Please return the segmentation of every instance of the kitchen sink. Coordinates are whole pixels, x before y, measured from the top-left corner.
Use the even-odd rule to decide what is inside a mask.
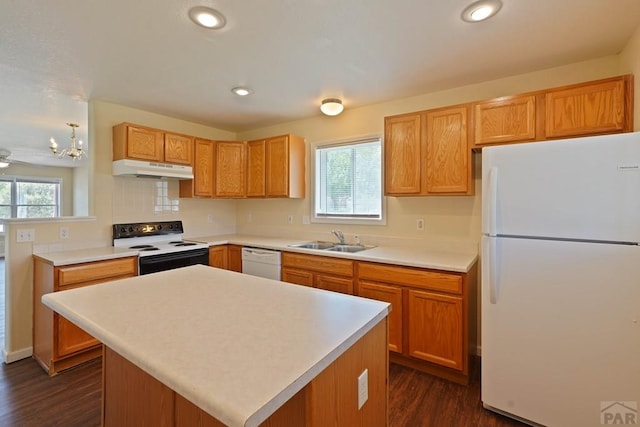
[[[316,249],[323,250],[332,248],[336,245],[335,244],[331,242],[321,241],[311,241],[313,242],[308,242],[297,244],[292,244],[288,246],[292,247],[310,249]]]
[[[362,251],[368,249],[372,248],[371,247],[360,245],[349,245],[337,244],[332,247],[327,249],[329,251],[344,252],[353,253]]]
[[[373,246],[367,246],[356,244],[341,244],[324,241],[313,241],[309,242],[287,245],[291,247],[308,249],[327,250],[325,251],[343,252],[354,253],[373,248]]]

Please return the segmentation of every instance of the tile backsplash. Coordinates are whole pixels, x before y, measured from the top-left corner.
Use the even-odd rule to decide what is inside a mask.
[[[114,177],[113,210],[113,223],[128,222],[140,222],[152,220],[162,220],[166,217],[176,217],[180,212],[179,187],[178,181],[128,177]]]

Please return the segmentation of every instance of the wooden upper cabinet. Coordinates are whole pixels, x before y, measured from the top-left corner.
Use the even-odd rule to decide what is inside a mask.
[[[187,165],[192,165],[193,161],[193,152],[194,138],[188,136],[168,133],[164,133],[164,162]]]
[[[164,132],[165,131],[127,123],[122,123],[113,127],[113,161],[126,158],[136,160],[187,165],[192,165],[193,159],[193,144],[194,138],[190,136]]]
[[[532,141],[536,139],[536,95],[522,95],[505,97],[474,103],[472,107],[474,116],[474,142],[476,146],[490,144],[516,142]]]
[[[246,143],[233,141],[216,141],[215,148],[215,197],[241,198],[245,197],[246,179],[245,175],[246,165]]]
[[[265,169],[266,165],[266,140],[256,140],[247,143],[247,186],[246,197],[265,197],[266,193],[266,173]]]
[[[159,130],[142,127],[125,123],[113,126],[113,160],[117,160],[127,158],[144,161],[164,162],[164,133]]]
[[[546,92],[546,138],[556,138],[633,131],[633,105],[633,83],[632,76],[622,76],[614,78],[563,87],[550,90]]]
[[[418,113],[413,113],[385,118],[384,164],[385,176],[385,195],[418,195],[422,192],[421,171],[421,160],[424,154],[422,131],[422,115]]]
[[[260,140],[247,142],[247,197],[276,197],[303,198],[305,194],[305,147],[303,138],[293,135],[283,135]]]
[[[194,152],[193,169],[194,179],[190,180],[180,180],[180,198],[199,197],[214,197],[214,154],[215,142],[208,140],[196,138],[194,142]]]
[[[427,131],[426,144],[426,192],[430,194],[473,194],[471,156],[467,126],[468,120],[468,106],[457,107],[426,111],[426,127]]]

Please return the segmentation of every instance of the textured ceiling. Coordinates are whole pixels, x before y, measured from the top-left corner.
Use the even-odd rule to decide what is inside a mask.
[[[242,0],[205,0],[199,3],[185,0],[119,0],[47,1],[3,0],[0,6],[0,148],[11,148],[16,157],[45,155],[50,130],[30,136],[26,128],[52,126],[68,138],[66,121],[86,121],[86,100],[101,99],[233,131],[239,131],[321,114],[317,108],[324,97],[342,97],[346,109],[619,53],[640,23],[640,0],[506,0],[499,15],[483,23],[468,24],[460,20],[460,13],[470,2],[462,0]],[[227,18],[227,27],[217,32],[194,26],[187,15],[190,6],[205,5],[219,9]],[[255,90],[251,96],[242,99],[229,92],[232,87],[245,84]],[[19,140],[22,146],[10,146]]]

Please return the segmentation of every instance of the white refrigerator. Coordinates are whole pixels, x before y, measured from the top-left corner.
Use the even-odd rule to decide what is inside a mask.
[[[577,427],[640,423],[640,251],[640,133],[622,134],[484,148],[482,153],[483,205],[481,329],[481,397],[484,407],[534,425]]]

